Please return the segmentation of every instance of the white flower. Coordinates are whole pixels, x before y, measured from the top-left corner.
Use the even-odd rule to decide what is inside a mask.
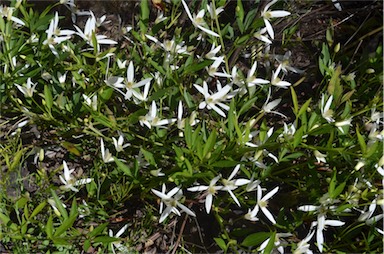
[[[60,217],[61,217],[61,214],[58,208],[57,209],[57,205],[55,201],[53,200],[55,199],[48,198],[48,200],[47,200],[49,204],[50,204],[53,209],[55,214]],[[66,206],[63,202],[62,205],[65,209],[66,207]]]
[[[210,35],[217,37],[219,37],[220,36],[216,33],[204,27],[202,27],[206,24],[204,20],[203,19],[205,12],[204,10],[200,10],[198,14],[196,16],[194,13],[193,18],[187,4],[184,0],[182,0],[182,3],[189,18],[194,26],[198,28],[204,32]]]
[[[321,105],[321,113],[323,118],[329,123],[331,123],[335,121],[333,118],[333,110],[331,109],[330,108],[331,105],[333,100],[333,95],[331,95],[328,99],[326,103],[325,102],[325,94],[322,94]]]
[[[241,206],[237,198],[233,192],[232,191],[236,189],[240,186],[250,183],[250,180],[241,178],[242,179],[233,179],[239,170],[240,168],[240,164],[237,164],[228,179],[222,179],[223,187],[221,190],[223,191],[227,191],[235,202],[239,207]]]
[[[91,182],[93,180],[90,178],[77,180],[73,177],[72,172],[73,174],[74,169],[69,170],[66,161],[63,161],[64,172],[63,175],[60,175],[59,178],[64,185],[65,186],[61,186],[62,189],[67,190],[69,189],[75,192],[77,192],[79,191],[75,186],[83,185]]]
[[[277,99],[270,102],[269,101],[271,93],[271,89],[269,87],[269,94],[268,92],[267,98],[262,108],[262,111],[266,113],[271,113],[279,115],[285,118],[288,118],[285,115],[279,112],[273,110],[281,101],[281,99]]]
[[[324,158],[326,158],[326,154],[323,154],[317,150],[316,151],[315,149],[314,154],[318,163],[323,162],[321,163],[326,163],[326,159]]]
[[[18,18],[13,16],[13,13],[15,9],[14,7],[11,7],[0,5],[0,16],[3,17],[7,18],[8,22],[10,20],[16,23],[21,26],[25,26],[25,24],[22,20]]]
[[[313,232],[309,232],[307,236],[297,244],[296,248],[293,252],[293,254],[310,254],[314,253],[308,248],[310,248],[310,244],[308,243],[314,235],[315,231],[311,231]]]
[[[216,54],[220,51],[221,47],[221,45],[220,45],[216,47],[215,48],[215,44],[212,44],[211,50],[207,53],[206,52],[205,56],[207,59],[211,59],[213,60],[217,59]]]
[[[114,159],[112,155],[109,151],[109,149],[105,149],[104,144],[103,138],[101,138],[101,150],[102,158],[104,162],[104,163],[108,163],[114,161]]]
[[[43,42],[44,45],[48,44],[51,45],[58,44],[69,39],[70,39],[71,35],[75,34],[75,31],[69,30],[61,30],[58,26],[59,19],[58,12],[55,12],[55,14],[54,18],[50,21],[50,25],[48,29],[46,31],[47,35],[47,39]]]
[[[160,211],[161,212],[162,212],[159,222],[161,223],[162,222],[168,217],[170,213],[174,213],[179,216],[181,215],[178,209],[176,208],[178,207],[189,215],[194,217],[196,216],[194,212],[193,212],[188,208],[179,202],[183,195],[182,191],[180,187],[176,187],[171,190],[167,193],[165,193],[166,187],[163,183],[162,192],[158,191],[159,190],[151,189],[151,190],[154,194],[161,198]],[[165,210],[163,212],[163,204],[167,205],[166,206]]]
[[[127,100],[131,100],[132,96],[135,96],[137,99],[142,100],[146,99],[149,89],[149,84],[152,79],[153,78],[147,78],[137,83],[135,82],[134,77],[135,76],[134,71],[134,66],[132,61],[131,60],[127,69],[126,79],[124,80],[123,78],[117,77],[111,77],[107,80],[107,84],[108,84],[115,88],[123,88],[127,91],[125,93],[118,89],[116,90],[119,92],[124,95],[125,99]],[[138,88],[142,86],[145,86],[144,90],[144,94],[142,94],[138,92]]]
[[[127,247],[122,244],[121,245],[121,241],[116,241],[111,243],[111,248],[113,253],[116,254],[115,249],[116,248],[119,252],[120,253],[125,253],[128,251]],[[110,229],[109,229],[108,233],[110,237],[113,237],[118,238],[127,230],[128,226],[128,224],[127,224],[121,228],[116,234],[117,235],[114,235],[112,230]]]
[[[96,32],[97,25],[97,21],[93,13],[94,12],[90,12],[90,16],[87,21],[84,28],[83,32],[78,26],[74,25],[75,29],[77,30],[77,34],[84,39],[87,43],[93,47],[97,47],[98,50],[99,48],[99,44],[117,44],[117,42],[110,39],[107,39],[107,36],[103,35],[99,35],[95,34]],[[93,45],[93,42],[92,37],[94,33],[95,35],[97,45]]]
[[[178,107],[177,122],[177,127],[181,130],[183,130],[185,127],[185,123],[186,119],[183,118],[183,106],[182,101],[179,101]],[[196,117],[197,115],[195,111],[194,111],[189,118],[189,122],[190,126],[192,126],[198,123],[199,121]],[[183,135],[182,131],[180,134],[181,138]]]
[[[26,83],[25,86],[21,86],[17,84],[15,84],[18,89],[23,93],[25,97],[32,97],[36,87],[37,83],[33,83],[31,80],[31,78],[28,78]]]
[[[254,33],[254,37],[268,44],[272,44],[272,42],[268,37],[264,35],[267,31],[267,28],[263,28],[258,31]]]
[[[303,73],[304,71],[298,69],[291,66],[290,63],[291,51],[287,51],[284,55],[275,55],[275,59],[281,64],[283,72],[286,73],[289,71],[291,71],[295,73]]]
[[[267,80],[265,80],[260,78],[256,78],[254,74],[256,70],[257,66],[257,62],[255,61],[248,73],[246,81],[248,87],[252,87],[256,85],[265,84],[271,83]]]
[[[197,191],[206,191],[205,193],[206,197],[205,202],[205,206],[207,214],[209,214],[212,206],[213,200],[213,196],[216,195],[217,191],[217,190],[221,190],[224,187],[222,186],[216,186],[217,181],[219,180],[221,176],[217,176],[211,180],[209,186],[199,185],[200,186],[191,187],[186,190],[194,192]]]
[[[284,17],[290,15],[291,13],[286,11],[280,10],[273,11],[269,11],[269,8],[279,0],[273,0],[265,6],[261,14],[261,16],[262,16],[267,30],[269,35],[273,40],[274,38],[274,32],[271,24],[270,21],[271,18],[275,18]]]
[[[286,241],[281,240],[280,238],[284,237],[288,237],[293,235],[290,233],[276,233],[275,236],[274,242],[274,246],[277,247],[278,252],[283,254],[284,253],[284,249],[283,242],[285,242],[284,246],[285,244],[286,246]],[[266,248],[271,238],[269,238],[262,243],[258,249],[259,252],[260,250],[260,253],[264,253],[264,249]]]
[[[338,127],[338,128],[344,135],[344,131],[342,127],[345,126],[351,126],[351,124],[352,118],[350,118],[343,121],[340,121],[335,123],[335,126]]]
[[[152,101],[152,103],[147,114],[148,115],[143,116],[139,121],[142,126],[145,125],[146,125],[150,130],[152,126],[161,126],[175,122],[178,119],[160,119],[157,115],[157,107],[155,101]]]
[[[128,147],[130,145],[129,143],[123,144],[124,143],[124,139],[123,135],[119,135],[118,141],[116,138],[112,137],[113,142],[117,152],[120,152],[124,150],[124,148]]]
[[[317,246],[320,252],[322,252],[323,248],[324,238],[323,232],[326,228],[326,226],[341,226],[345,224],[346,223],[338,220],[326,220],[325,215],[326,214],[320,213],[317,217],[317,221],[311,223],[311,229],[317,226],[316,232],[316,236]]]
[[[194,86],[198,91],[204,95],[205,99],[204,101],[199,104],[199,109],[202,109],[206,107],[209,109],[213,109],[215,111],[220,115],[226,118],[226,114],[217,106],[219,106],[222,108],[227,111],[229,110],[229,106],[220,101],[224,101],[231,88],[228,84],[226,86],[222,88],[220,83],[218,81],[217,86],[218,90],[216,93],[210,94],[208,90],[208,86],[205,80],[203,83],[203,87],[202,87],[198,85],[194,84]]]
[[[85,102],[88,106],[92,108],[92,110],[97,111],[97,94],[92,95],[94,96],[88,97],[87,95],[83,94],[83,99],[84,97]]]
[[[280,64],[276,70],[276,72],[272,72],[272,78],[270,83],[275,86],[286,89],[287,88],[292,84],[286,81],[281,80],[278,76],[280,72],[282,69],[282,65]]]
[[[207,9],[211,17],[211,19],[215,19],[220,13],[224,11],[224,9],[225,8],[221,7],[215,9],[214,10],[213,5],[211,2],[208,6],[207,4]]]
[[[276,222],[273,216],[269,211],[267,208],[268,206],[268,199],[269,199],[278,192],[279,187],[275,187],[273,190],[268,193],[263,197],[262,196],[262,189],[259,184],[257,187],[257,203],[253,210],[248,213],[248,216],[246,216],[246,219],[251,220],[257,220],[256,216],[259,210],[261,209],[261,210],[268,219],[274,224],[276,224]]]

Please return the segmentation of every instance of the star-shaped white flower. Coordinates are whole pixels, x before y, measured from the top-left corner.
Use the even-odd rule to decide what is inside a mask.
[[[270,2],[264,7],[264,8],[261,14],[261,16],[262,16],[268,33],[271,38],[274,39],[274,32],[272,26],[270,22],[271,19],[274,18],[284,17],[290,15],[291,13],[287,11],[279,10],[271,11],[269,10],[271,6],[277,2],[279,0],[274,0]]]
[[[317,221],[311,223],[311,229],[317,226],[316,232],[316,236],[317,246],[320,252],[322,252],[323,248],[324,241],[324,237],[323,232],[326,228],[326,226],[342,226],[346,223],[338,220],[326,220],[326,218],[325,214],[321,213],[317,215]]]
[[[184,0],[182,0],[183,7],[184,7],[187,14],[193,25],[201,30],[206,33],[213,36],[218,37],[220,36],[216,33],[204,27],[206,24],[203,18],[204,18],[205,11],[204,9],[199,11],[199,12],[196,16],[194,13],[193,18],[187,4]]]
[[[63,188],[61,189],[67,190],[69,189],[75,192],[77,192],[79,191],[75,186],[83,185],[91,182],[92,180],[91,178],[76,180],[72,174],[74,171],[74,169],[69,170],[66,161],[63,161],[63,168],[64,172],[62,176],[61,174],[59,177],[60,181],[65,185],[60,187]]]
[[[253,210],[249,212],[246,216],[246,219],[253,221],[257,220],[256,216],[259,210],[261,209],[261,210],[268,219],[274,224],[276,224],[276,222],[273,216],[267,208],[268,206],[268,200],[274,195],[278,192],[279,187],[275,187],[273,190],[268,193],[263,197],[262,196],[262,189],[260,185],[258,185],[257,188],[257,203]]]
[[[116,254],[115,249],[116,248],[119,252],[120,253],[124,253],[128,251],[127,247],[122,244],[121,245],[121,241],[116,241],[111,243],[111,248],[113,253]],[[112,230],[110,229],[109,228],[108,235],[111,237],[119,238],[127,229],[128,228],[128,224],[127,224],[121,228],[116,234],[117,235],[114,235]]]
[[[20,86],[22,85],[15,84],[18,89],[23,93],[25,97],[32,97],[35,90],[35,88],[38,82],[34,83],[31,81],[31,78],[28,78],[26,83],[25,86]]]
[[[330,109],[333,99],[333,95],[331,95],[328,99],[326,103],[325,102],[325,94],[322,94],[321,105],[321,113],[323,118],[329,123],[335,122],[335,120],[333,118],[333,111],[334,110]]]
[[[196,216],[194,212],[193,212],[188,208],[179,202],[183,196],[183,195],[182,191],[180,187],[176,187],[171,190],[167,193],[165,193],[166,187],[163,183],[162,191],[161,192],[157,190],[153,189],[151,191],[157,196],[161,198],[160,210],[161,216],[159,221],[160,223],[164,221],[169,215],[170,213],[174,213],[179,216],[181,215],[179,210],[176,208],[178,207],[189,215],[194,217]],[[164,203],[167,207],[162,212]]]
[[[229,106],[223,103],[221,102],[227,99],[227,94],[228,94],[231,88],[228,84],[226,86],[222,88],[220,83],[218,81],[217,86],[217,92],[211,94],[208,90],[208,86],[206,82],[204,80],[203,85],[203,87],[202,87],[198,85],[194,84],[194,86],[198,91],[204,95],[205,99],[204,101],[199,104],[199,109],[202,109],[206,107],[209,109],[213,109],[215,111],[220,115],[224,117],[226,117],[226,115],[220,107],[227,111],[229,110]]]
[[[141,117],[139,121],[142,126],[144,125],[151,129],[152,126],[156,126],[159,127],[165,125],[170,124],[178,120],[173,118],[171,119],[161,119],[157,116],[158,112],[157,111],[157,107],[155,101],[152,101],[152,103],[147,114],[147,115]]]
[[[233,192],[233,190],[237,189],[240,186],[250,183],[250,180],[241,178],[239,179],[233,179],[239,170],[240,168],[240,164],[237,164],[228,179],[222,179],[223,187],[221,190],[223,191],[227,191],[235,202],[239,207],[241,206],[236,196]]]
[[[198,186],[191,187],[186,190],[194,192],[197,191],[205,191],[206,198],[205,201],[205,206],[207,214],[209,214],[212,206],[213,200],[213,196],[215,196],[218,190],[220,190],[224,187],[222,186],[216,186],[217,181],[221,178],[220,174],[219,176],[217,176],[210,181],[209,186],[200,185]]]
[[[113,142],[117,152],[120,152],[122,151],[127,147],[131,145],[128,143],[124,144],[124,139],[123,135],[119,135],[118,141],[116,138],[112,137]]]
[[[108,163],[114,161],[114,159],[112,155],[109,151],[109,149],[105,149],[104,142],[102,138],[101,137],[101,142],[100,140],[101,146],[101,150],[102,158],[104,162],[104,163]]]

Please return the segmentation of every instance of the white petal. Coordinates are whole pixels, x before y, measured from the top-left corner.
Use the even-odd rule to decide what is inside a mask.
[[[261,212],[262,210],[264,214],[268,219],[268,220],[274,224],[276,224],[276,222],[274,218],[273,217],[273,216],[269,210],[268,212],[268,209],[264,207],[261,207]]]
[[[213,200],[213,196],[212,194],[208,194],[205,201],[205,206],[207,214],[211,213],[210,212],[210,208],[211,210]]]

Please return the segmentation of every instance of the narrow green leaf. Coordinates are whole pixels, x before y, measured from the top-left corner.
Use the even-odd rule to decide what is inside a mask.
[[[49,86],[47,85],[45,85],[44,88],[44,97],[46,104],[47,107],[49,111],[50,112],[52,108],[53,104],[53,99],[51,90]]]
[[[244,113],[248,112],[250,108],[254,105],[255,101],[259,98],[255,97],[245,102],[242,106],[238,113],[239,116],[243,114]]]
[[[54,229],[53,224],[53,218],[51,213],[48,219],[47,224],[45,226],[45,231],[48,237],[49,238],[51,239],[52,238]]]
[[[76,200],[76,198],[73,198],[72,204],[69,216],[71,217],[78,213],[78,208]]]
[[[344,182],[340,184],[334,189],[333,196],[330,198],[337,198],[341,193],[344,189],[346,184],[346,182]]]
[[[207,140],[204,146],[203,153],[204,158],[208,153],[209,152],[212,150],[216,142],[217,135],[215,130],[213,128],[213,130]]]
[[[236,161],[224,160],[219,160],[221,161],[217,161],[212,164],[213,167],[224,168],[236,166],[238,164],[240,164]]]
[[[330,197],[334,197],[334,193],[337,181],[336,176],[336,170],[334,170],[332,179],[331,180],[329,184],[329,187],[328,192]]]
[[[271,234],[270,232],[257,232],[259,233],[254,233],[249,235],[245,238],[241,244],[242,245],[246,247],[251,247],[260,245],[260,244],[268,238]]]
[[[148,0],[141,0],[140,9],[140,20],[139,24],[140,30],[143,34],[147,33],[147,26],[149,18],[150,11],[149,6]]]
[[[304,114],[309,106],[312,99],[313,98],[311,98],[307,100],[302,106],[299,111],[297,115],[297,119],[298,118],[303,114]]]
[[[292,99],[294,107],[294,112],[297,118],[298,118],[299,107],[296,93],[293,87],[292,86],[290,87]]]
[[[98,226],[89,233],[88,236],[92,238],[93,237],[97,236],[98,235],[102,232],[104,231],[104,230],[108,225],[108,223],[104,223]]]
[[[46,205],[47,203],[48,202],[44,201],[38,205],[33,211],[29,217],[30,220],[34,218],[37,214],[41,212]]]
[[[193,63],[185,68],[183,74],[185,75],[193,73],[195,73],[200,70],[206,67],[207,66],[212,64],[212,60],[205,60],[205,61],[198,63]]]
[[[276,232],[273,232],[272,235],[271,235],[267,245],[265,249],[264,248],[264,253],[272,253],[272,251],[275,246],[275,244]]]
[[[119,158],[114,157],[114,160],[119,169],[126,175],[132,177],[133,177],[132,173],[129,167],[118,159]]]
[[[94,240],[95,243],[100,243],[98,242],[105,244],[111,243],[119,240],[119,238],[112,237],[108,236],[98,236],[100,237],[96,237]]]
[[[364,138],[360,133],[358,129],[359,128],[356,128],[356,132],[359,144],[363,154],[366,152],[366,144]]]
[[[76,214],[64,220],[62,224],[57,228],[54,234],[54,237],[57,237],[61,235],[66,232],[66,230],[70,228],[76,220],[78,215],[76,212]]]
[[[241,33],[245,32],[244,31],[244,26],[243,22],[244,18],[244,9],[242,4],[242,0],[237,0],[236,13],[236,17],[237,23]]]
[[[68,214],[61,201],[58,197],[54,190],[51,189],[51,193],[55,202],[56,206],[60,213],[63,217],[64,219],[68,219]]]
[[[192,141],[192,128],[189,122],[189,119],[186,119],[185,124],[184,131],[184,135],[187,146],[187,147],[191,149],[192,147],[193,142]]]
[[[142,148],[140,148],[140,150],[143,154],[146,161],[151,165],[156,166],[157,164],[154,157],[152,153]]]
[[[214,238],[214,240],[217,244],[222,250],[227,251],[227,247],[228,248],[225,242],[222,238]]]

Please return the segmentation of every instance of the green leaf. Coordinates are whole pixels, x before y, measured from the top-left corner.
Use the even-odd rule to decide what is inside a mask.
[[[269,240],[267,245],[265,249],[264,248],[264,253],[272,253],[272,251],[275,246],[275,242],[276,232],[273,232],[271,236],[270,235],[270,240]]]
[[[298,103],[297,96],[295,91],[293,87],[292,86],[290,87],[292,99],[294,107],[294,112],[297,118],[298,118],[298,113],[299,111],[298,106],[299,108]]]
[[[54,229],[53,224],[53,218],[51,213],[48,219],[47,224],[45,226],[45,231],[48,237],[49,238],[51,239],[52,238]]]
[[[333,192],[333,196],[330,198],[337,198],[341,193],[344,189],[346,184],[346,182],[345,182],[341,183],[341,184],[337,186]]]
[[[150,11],[149,6],[148,0],[141,0],[140,9],[140,19],[139,24],[140,30],[144,35],[147,31],[147,26],[149,18]]]
[[[72,204],[69,216],[71,217],[76,215],[78,212],[78,207],[77,205],[76,198],[73,198]]]
[[[214,240],[217,244],[222,250],[227,251],[228,246],[226,245],[225,241],[221,238],[214,238]]]
[[[271,234],[270,232],[257,232],[259,233],[254,233],[250,235],[249,235],[245,238],[241,244],[242,245],[246,247],[251,247],[260,245],[260,244],[268,238]]]
[[[192,136],[193,132],[192,134],[192,128],[189,122],[189,119],[185,119],[184,135],[186,143],[188,147],[189,148],[191,149],[193,144],[192,139],[193,137]]]
[[[364,138],[360,133],[358,129],[359,128],[356,128],[356,132],[359,144],[360,144],[360,147],[362,151],[362,153],[365,153],[366,151],[366,144]]]
[[[37,214],[41,212],[46,205],[47,203],[48,202],[44,201],[38,205],[33,211],[29,217],[30,220],[34,218]]]
[[[248,12],[246,18],[245,16],[244,26],[244,30],[247,30],[250,26],[254,20],[255,17],[257,13],[257,11],[258,10],[254,9]]]
[[[98,226],[94,229],[87,235],[90,237],[94,237],[98,235],[102,232],[104,231],[104,230],[108,225],[108,223],[104,223]]]
[[[312,98],[311,98],[307,100],[302,106],[299,111],[297,115],[298,119],[302,114],[304,114],[309,106],[310,102],[311,102]]]
[[[224,168],[236,166],[238,164],[240,164],[236,161],[224,160],[219,160],[221,161],[217,161],[212,164],[213,167]]]
[[[300,143],[301,143],[303,135],[304,130],[306,126],[302,126],[295,132],[294,136],[294,140],[293,145],[295,149]]]
[[[19,166],[21,158],[24,153],[24,149],[18,151],[14,154],[13,159],[13,160],[10,166],[10,171],[13,171],[18,166]]]
[[[241,33],[245,32],[244,31],[244,26],[243,22],[244,18],[244,9],[242,4],[242,0],[237,0],[236,13],[236,17],[237,23]]]
[[[132,177],[133,177],[132,173],[129,167],[118,159],[119,158],[114,157],[114,160],[119,169],[126,175]]]
[[[56,230],[54,234],[54,237],[57,237],[61,235],[66,232],[66,230],[70,228],[76,220],[78,215],[77,213],[70,217],[69,217],[63,221],[63,222]]]
[[[140,150],[143,154],[145,159],[150,165],[157,166],[157,164],[154,157],[152,153],[142,148],[140,148]]]
[[[53,104],[53,99],[51,90],[49,86],[47,85],[45,85],[44,88],[44,97],[46,104],[47,107],[49,111],[50,112],[52,108]]]
[[[246,101],[242,106],[238,113],[239,116],[246,112],[248,112],[250,108],[254,105],[255,101],[259,98],[255,97],[251,99]]]
[[[119,240],[119,238],[112,237],[108,236],[98,236],[100,237],[96,237],[94,240],[95,243],[99,243],[98,242],[105,244],[108,244]]]
[[[333,198],[334,196],[335,189],[337,181],[336,177],[337,173],[336,175],[336,170],[333,171],[333,176],[329,184],[329,187],[328,192],[330,197]]]
[[[55,202],[56,206],[60,213],[63,217],[65,219],[69,218],[68,217],[68,214],[61,201],[58,197],[54,190],[51,189],[51,193]]]
[[[205,61],[198,63],[193,63],[185,68],[183,74],[186,75],[190,74],[194,74],[200,70],[211,64],[212,64],[212,60],[205,60]]]
[[[211,151],[216,143],[216,141],[217,135],[215,130],[214,128],[207,140],[204,146],[203,153],[204,158],[208,153],[209,152]]]

